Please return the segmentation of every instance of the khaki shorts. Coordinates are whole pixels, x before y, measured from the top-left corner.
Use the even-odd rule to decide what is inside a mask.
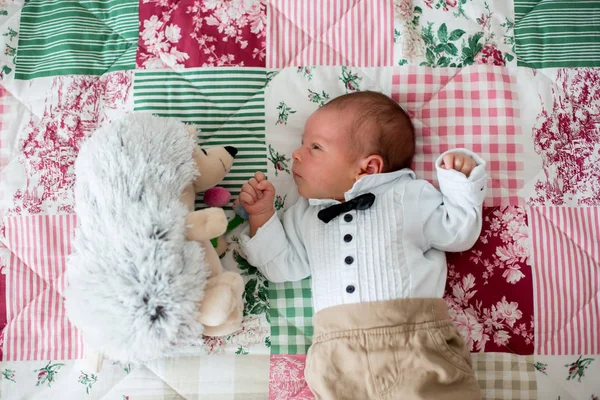
[[[348,399],[355,400],[386,399],[400,400],[409,399],[464,400],[481,399],[480,389],[473,372],[470,354],[460,334],[450,319],[444,299],[398,299],[389,301],[363,303],[331,307],[318,312],[314,318],[315,334],[313,343],[308,353],[305,371],[306,380],[317,399],[338,400]]]

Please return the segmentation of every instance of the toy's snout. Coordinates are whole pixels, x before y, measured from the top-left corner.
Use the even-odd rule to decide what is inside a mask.
[[[238,151],[235,147],[231,146],[225,146],[225,149],[234,159],[236,155],[237,155]]]

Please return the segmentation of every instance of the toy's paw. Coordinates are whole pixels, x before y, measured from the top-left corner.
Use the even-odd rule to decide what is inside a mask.
[[[242,319],[243,315],[243,306],[237,309],[234,315],[229,321],[217,326],[206,326],[203,333],[206,336],[223,336],[231,334],[237,331],[241,328]]]
[[[207,226],[211,229],[218,233],[212,235],[211,238],[217,237],[225,233],[227,228],[228,221],[224,211],[220,208],[210,208],[203,210],[207,215]]]
[[[186,219],[187,233],[187,238],[190,240],[200,241],[209,240],[225,233],[227,226],[227,219],[223,210],[219,208],[209,208],[207,209],[191,212]]]
[[[205,290],[205,295],[200,305],[200,314],[198,319],[206,328],[211,327],[216,327],[236,321],[241,322],[243,307],[243,303],[244,281],[240,274],[228,271],[208,280]]]

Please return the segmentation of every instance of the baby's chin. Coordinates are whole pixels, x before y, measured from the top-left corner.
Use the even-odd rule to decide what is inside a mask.
[[[298,192],[300,196],[306,199],[334,199],[338,200],[343,201],[344,196],[335,196],[332,192],[332,194],[312,190],[305,185],[299,184],[301,185],[297,185]]]

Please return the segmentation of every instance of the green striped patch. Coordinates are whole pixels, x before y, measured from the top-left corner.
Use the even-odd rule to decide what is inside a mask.
[[[22,8],[15,76],[18,79],[32,79],[37,77],[76,74],[97,75],[119,70],[134,69],[138,37],[138,0],[63,0],[57,1],[31,0]]]
[[[193,124],[200,128],[199,139],[203,146],[235,146],[239,151],[232,169],[220,185],[230,191],[233,200],[238,197],[242,185],[258,171],[266,172],[267,166],[265,134],[264,88],[266,84],[266,73],[265,69],[200,68],[177,71],[169,70],[136,71],[134,79],[134,110],[149,112],[159,116],[176,118],[186,123]],[[201,196],[196,206],[203,206]]]
[[[516,48],[518,65],[536,68],[563,67],[600,67],[600,0],[515,0],[515,30]]]

